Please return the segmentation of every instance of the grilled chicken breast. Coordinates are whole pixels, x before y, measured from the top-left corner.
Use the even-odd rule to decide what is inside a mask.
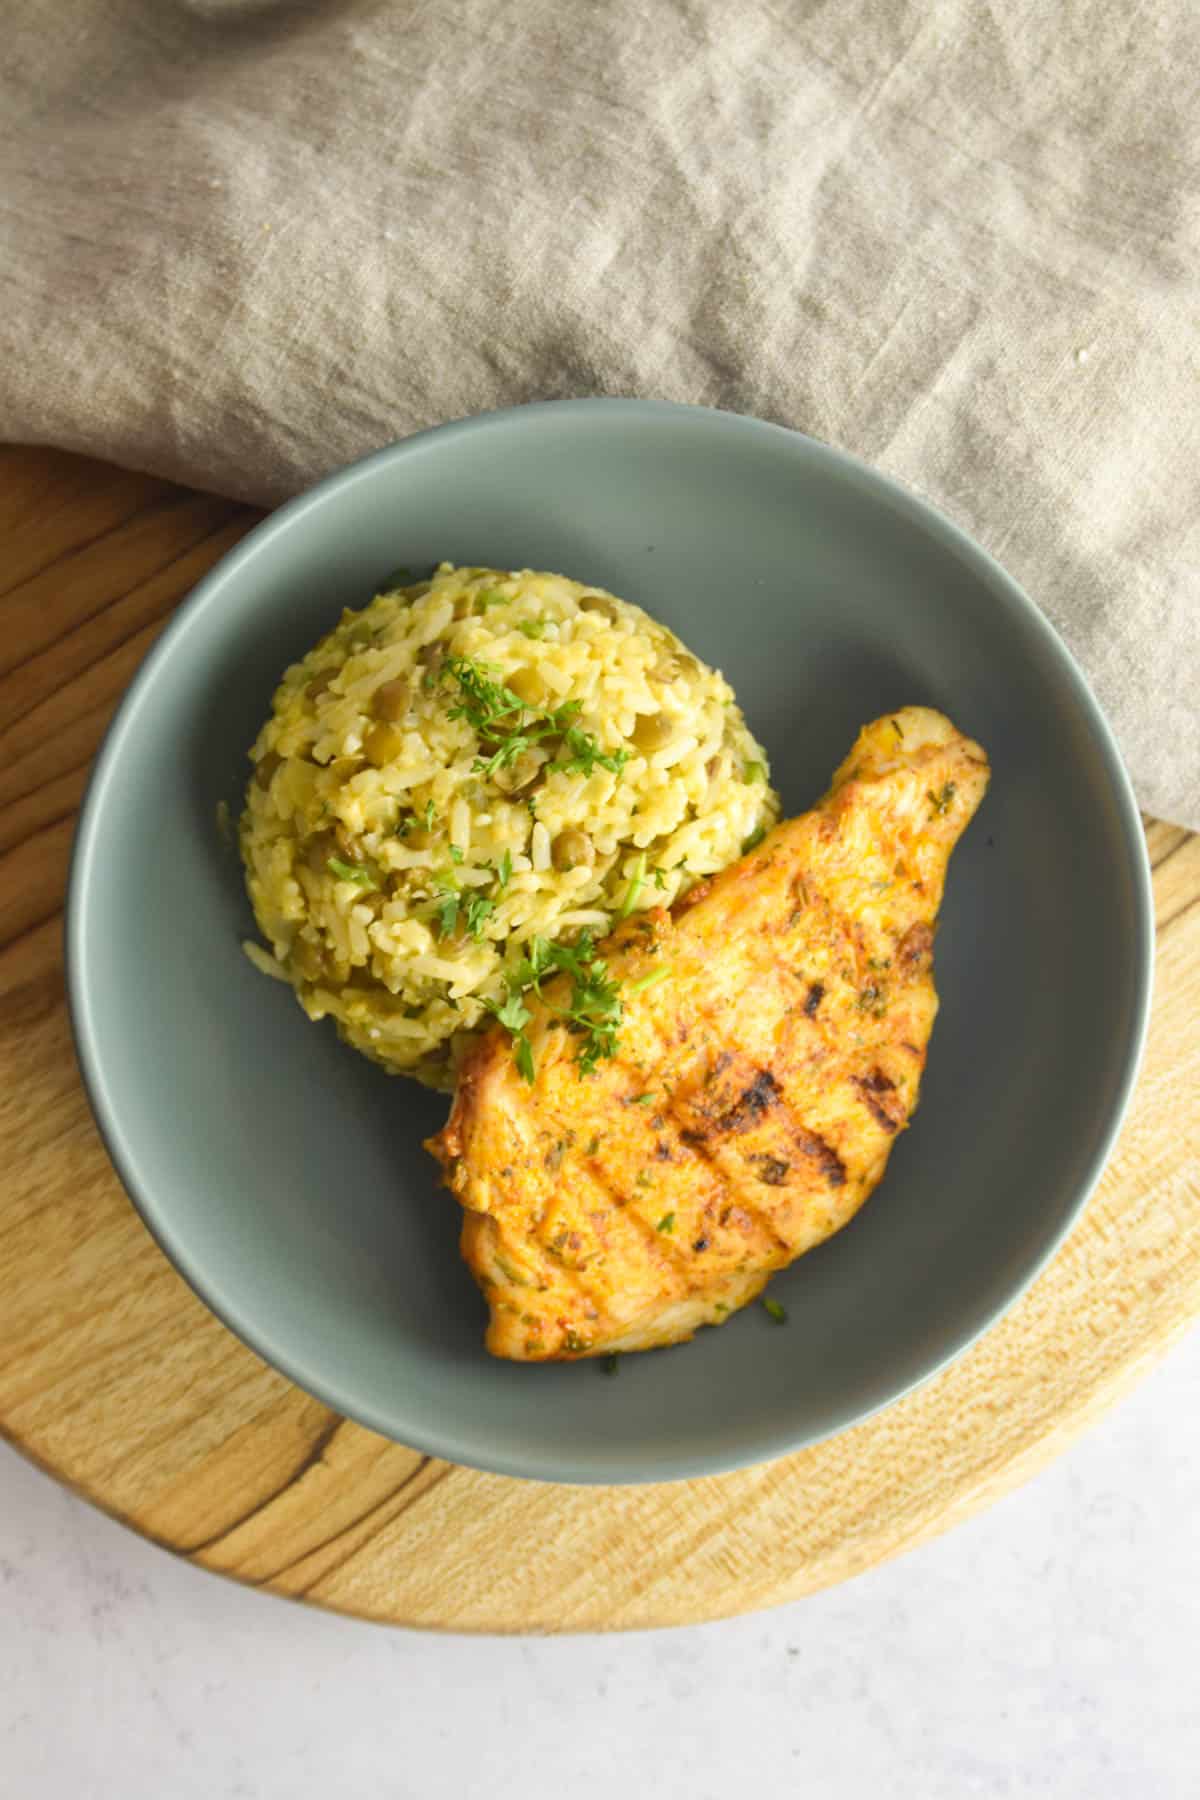
[[[775,828],[760,846],[667,911],[639,912],[598,948],[623,999],[617,1054],[581,1075],[577,1037],[562,1023],[571,989],[562,975],[527,997],[536,1075],[529,1083],[515,1065],[511,1038],[498,1026],[464,1064],[448,1125],[428,1144],[465,1211],[461,1250],[489,1303],[488,1350],[515,1360],[566,1359],[668,1345],[720,1321],[758,1294],[771,1274],[846,1224],[882,1178],[892,1146],[914,1110],[937,1003],[932,974],[933,935],[950,852],[984,796],[987,756],[937,712],[910,707],[865,726],[819,806]]]

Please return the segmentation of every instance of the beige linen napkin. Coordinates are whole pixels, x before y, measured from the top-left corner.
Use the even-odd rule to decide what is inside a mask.
[[[1055,0],[337,0],[307,6],[206,0],[7,0],[0,40],[0,434],[70,447],[232,494],[272,502],[357,454],[428,423],[534,397],[603,393],[688,399],[783,421],[850,448],[929,495],[983,541],[1032,592],[1081,660],[1118,733],[1146,808],[1200,827],[1198,258],[1200,9],[1191,1]]]

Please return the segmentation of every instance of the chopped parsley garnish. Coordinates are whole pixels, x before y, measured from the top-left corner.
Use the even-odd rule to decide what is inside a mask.
[[[931,804],[933,815],[943,815],[948,811],[956,793],[956,784],[948,781],[936,794],[931,790],[927,790],[927,797]]]
[[[434,886],[441,897],[437,910],[440,937],[445,938],[454,934],[460,923],[470,937],[477,942],[481,939],[483,923],[495,909],[496,902],[475,892],[463,892],[453,875],[447,873],[434,877]]]
[[[515,1035],[521,1032],[532,1016],[529,1010],[524,1004],[519,993],[510,992],[503,1002],[489,1001],[483,1002],[487,1008],[505,1028]]]
[[[653,1103],[655,1096],[653,1091],[647,1091],[635,1097],[632,1103],[641,1106],[645,1106]]]
[[[630,754],[624,751],[605,752],[595,737],[574,725],[583,703],[572,700],[548,712],[527,704],[511,688],[491,678],[497,671],[491,666],[460,655],[447,659],[446,672],[459,686],[460,700],[449,709],[449,717],[466,719],[491,755],[477,757],[474,768],[490,777],[547,738],[560,740],[567,757],[548,766],[568,772],[590,774],[597,765],[619,774]]]
[[[512,870],[512,859],[509,850],[505,849],[497,866],[498,883],[501,889],[505,889],[511,880]]]
[[[524,701],[513,690],[491,679],[492,666],[461,656],[453,656],[446,661],[446,673],[457,682],[461,697],[458,703],[449,709],[449,718],[466,718],[481,737],[495,740],[503,735],[500,728],[503,721],[528,710]]]
[[[746,784],[766,781],[766,768],[762,762],[754,760],[746,763],[744,771],[744,780]]]
[[[494,589],[483,589],[478,592],[475,597],[477,608],[480,613],[486,613],[490,608],[511,603],[513,596]]]
[[[327,868],[337,879],[350,882],[364,889],[377,889],[378,883],[372,871],[364,865],[348,863],[332,856],[327,861]]]
[[[769,1297],[764,1297],[761,1302],[764,1309],[775,1324],[785,1324],[789,1317],[785,1308],[779,1301]]]
[[[764,839],[766,835],[766,826],[760,826],[745,839],[742,845],[742,853],[747,854],[759,845]]]
[[[431,796],[427,803],[423,813],[425,831],[432,831],[434,823],[437,817],[436,809]]]
[[[535,1069],[531,1045],[527,1037],[522,1033],[515,1038],[514,1051],[516,1064],[521,1075],[528,1083],[532,1084],[535,1078]]]
[[[439,934],[443,939],[453,935],[457,926],[459,903],[458,895],[446,894],[438,909]]]
[[[491,1001],[487,1007],[513,1035],[517,1066],[528,1081],[535,1079],[532,1049],[523,1027],[531,1016],[521,1004],[525,1017],[517,1024],[518,1012],[509,1008],[531,989],[541,997],[541,982],[557,973],[570,976],[571,986],[567,1005],[549,1008],[581,1040],[576,1059],[581,1075],[592,1074],[600,1061],[615,1056],[623,1012],[617,983],[609,979],[605,960],[596,955],[592,933],[585,931],[574,945],[558,944],[537,936],[531,941],[528,954],[507,978],[507,997],[502,1007]]]
[[[655,1228],[657,1233],[670,1235],[675,1231],[676,1213],[672,1211],[664,1215],[658,1222]]]
[[[666,888],[666,871],[659,867],[655,867],[652,872],[655,885],[657,889],[662,890]]]
[[[600,1061],[615,1056],[623,1010],[617,984],[608,978],[607,963],[595,954],[594,940],[586,930],[575,946],[548,945],[553,968],[571,975],[569,1005],[560,1013],[582,1039],[576,1060],[582,1074],[592,1074]]]
[[[603,751],[594,736],[572,726],[565,734],[564,747],[569,753],[565,761],[558,762],[554,765],[568,773],[581,773],[589,776],[598,765],[615,774],[619,774],[630,759],[630,753],[623,750],[612,752]]]
[[[460,895],[457,885],[450,876],[436,877],[435,885],[441,896],[436,915],[438,920],[439,936],[445,938],[451,936],[457,928],[460,903]]]
[[[598,1152],[600,1145],[600,1137],[597,1135],[591,1138],[585,1150],[585,1154],[589,1157],[594,1157]]]
[[[461,865],[464,859],[463,852],[459,846],[451,844],[449,848],[449,852],[452,862],[457,865]]]
[[[462,911],[468,935],[477,942],[482,938],[482,928],[487,918],[495,909],[495,901],[478,894],[469,894],[462,901]]]
[[[541,639],[545,634],[547,621],[543,618],[516,620],[516,628],[531,640]]]

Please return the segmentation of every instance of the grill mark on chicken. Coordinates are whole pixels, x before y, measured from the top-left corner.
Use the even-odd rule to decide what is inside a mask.
[[[758,1124],[766,1113],[778,1105],[782,1096],[778,1082],[769,1069],[759,1069],[751,1082],[731,1107],[713,1123],[713,1133],[738,1134],[748,1131]]]
[[[753,1194],[731,1179],[729,1172],[709,1155],[705,1133],[681,1126],[678,1135],[682,1145],[707,1166],[724,1190],[718,1218],[723,1227],[729,1219],[733,1219],[740,1230],[743,1217],[766,1234],[781,1249],[786,1250],[787,1244],[768,1215],[756,1204]]]
[[[703,1126],[681,1128],[680,1138],[687,1146],[702,1153],[707,1143],[714,1143],[743,1134],[761,1125],[769,1117],[777,1115],[780,1129],[802,1157],[814,1165],[833,1189],[845,1185],[847,1175],[844,1163],[834,1147],[807,1126],[788,1103],[779,1082],[769,1069],[759,1069],[732,1105]],[[751,1152],[745,1163],[755,1182],[769,1186],[786,1186],[793,1163],[770,1152]],[[710,1076],[724,1069],[735,1059],[727,1054],[717,1059]],[[729,1172],[714,1163],[725,1182],[730,1182]]]
[[[768,1154],[761,1153],[752,1155],[747,1159],[755,1171],[759,1181],[768,1186],[781,1186],[785,1184],[791,1167],[789,1162]]]
[[[639,1232],[646,1246],[677,1265],[686,1266],[689,1255],[688,1243],[673,1232],[662,1232],[654,1220],[643,1216],[635,1203],[638,1194],[618,1188],[598,1157],[589,1160],[589,1174],[612,1210]],[[678,1140],[695,1154],[719,1185],[719,1192],[709,1198],[702,1210],[703,1220],[729,1210],[731,1193],[736,1195],[727,1173],[698,1147],[687,1142],[690,1133],[680,1128],[670,1106],[659,1130],[675,1126]],[[764,1215],[753,1208],[755,1224],[783,1250],[787,1245]],[[664,1135],[657,1138],[654,1157],[661,1162],[678,1161]],[[599,1254],[582,1268],[575,1270],[583,1288],[587,1289],[586,1275],[589,1269],[597,1269],[605,1257],[602,1245]],[[622,1061],[613,1065],[615,1070],[628,1073],[635,1088],[642,1078],[637,1070]],[[689,1249],[696,1250],[699,1237],[703,1238],[703,1250],[711,1247],[712,1239],[703,1224]],[[714,1069],[721,1073],[734,1059],[730,1053],[722,1052],[715,1060]],[[664,1205],[664,1214],[672,1210],[668,1200]],[[544,1244],[550,1254],[555,1254],[552,1246]],[[595,1230],[595,1214],[588,1214],[592,1219]]]
[[[775,1094],[774,1105],[787,1115],[782,1127],[801,1155],[817,1166],[831,1188],[844,1188],[846,1184],[846,1167],[832,1144],[799,1120],[783,1100],[783,1094],[773,1075],[764,1069],[734,1106],[706,1130],[684,1127],[680,1132],[680,1141],[700,1156],[707,1156],[707,1144],[751,1129],[764,1117],[769,1106],[756,1100],[768,1081]],[[786,1186],[793,1164],[762,1149],[745,1158],[745,1164],[756,1181],[771,1189]],[[712,1163],[725,1183],[734,1186],[727,1171],[716,1163]],[[748,1105],[743,1105],[753,1090],[757,1098]],[[736,1116],[737,1123],[730,1129],[730,1116]],[[743,1193],[739,1183],[736,1192]]]
[[[608,1217],[597,1218],[601,1212],[615,1216],[613,1230],[633,1229],[645,1246],[677,1264],[688,1255],[686,1246],[679,1244],[673,1235],[659,1232],[654,1222],[645,1218],[631,1202],[634,1197],[621,1191],[604,1172],[602,1166],[593,1158],[589,1171],[596,1187],[608,1204],[587,1213],[596,1237],[596,1250],[584,1264],[573,1264],[564,1259],[557,1244],[541,1237],[543,1250],[570,1271],[593,1306],[602,1294],[601,1282],[604,1263],[608,1252],[601,1236]],[[581,1245],[568,1242],[567,1247],[576,1250]],[[578,1239],[578,1234],[570,1233],[568,1237]]]
[[[895,1091],[896,1084],[877,1067],[864,1077],[853,1077],[853,1083],[860,1091],[864,1102],[879,1124],[890,1134],[894,1134],[899,1128],[901,1121],[891,1115],[880,1101],[879,1095]]]
[[[837,1151],[817,1133],[798,1125],[794,1132],[803,1154],[812,1159],[824,1175],[830,1187],[839,1188],[845,1185],[847,1178],[846,1167]]]
[[[595,1239],[583,1265],[563,1257],[563,1249],[568,1249],[574,1257],[584,1248],[581,1233],[560,1224],[561,1210],[558,1195],[554,1195],[534,1228],[534,1234],[544,1251],[576,1276],[582,1291],[595,1301],[601,1291],[588,1281],[588,1273],[598,1277],[606,1255],[604,1230],[610,1221],[627,1219],[641,1229],[644,1222],[630,1203],[630,1195],[619,1190],[606,1171],[599,1155],[586,1158],[588,1182],[596,1192],[596,1202],[585,1214]]]

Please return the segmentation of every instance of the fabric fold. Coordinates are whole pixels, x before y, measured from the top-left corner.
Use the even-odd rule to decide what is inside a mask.
[[[1198,220],[1200,216],[1200,14],[1185,0],[1130,15],[1099,0],[982,9],[971,1],[671,0],[459,0],[270,5],[223,0],[81,0],[68,17],[48,0],[12,0],[0,63],[0,435],[59,445],[243,498],[274,503],[362,452],[437,421],[537,398],[628,393],[720,406],[789,424],[860,454],[932,499],[997,555],[1037,601],[1079,658],[1115,728],[1146,809],[1200,827]]]

